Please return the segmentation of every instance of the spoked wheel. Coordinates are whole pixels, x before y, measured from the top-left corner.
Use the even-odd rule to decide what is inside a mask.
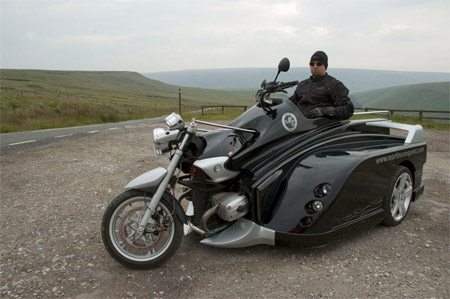
[[[152,216],[153,223],[149,222],[143,234],[138,233],[139,224],[145,212],[153,194],[146,193],[135,190],[131,190],[123,193],[113,200],[105,212],[102,222],[102,239],[106,249],[112,257],[122,264],[130,268],[137,269],[149,269],[159,266],[173,256],[181,242],[182,236],[182,224],[176,215],[173,203],[166,199],[162,198],[156,210],[156,214]]]
[[[385,198],[385,217],[383,223],[389,226],[395,226],[399,224],[406,216],[408,212],[412,199],[414,187],[413,181],[411,173],[408,168],[401,166],[396,172],[393,177],[388,193]]]

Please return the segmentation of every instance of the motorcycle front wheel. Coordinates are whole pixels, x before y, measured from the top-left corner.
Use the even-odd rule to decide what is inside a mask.
[[[183,236],[182,223],[176,215],[174,205],[170,199],[163,197],[160,201],[155,213],[152,217],[154,223],[149,222],[143,234],[140,237],[137,232],[140,222],[151,200],[153,194],[146,192],[135,190],[130,190],[121,194],[113,200],[107,208],[104,214],[101,227],[102,239],[105,247],[110,255],[116,260],[127,267],[134,269],[151,269],[159,266],[172,257],[180,245]]]

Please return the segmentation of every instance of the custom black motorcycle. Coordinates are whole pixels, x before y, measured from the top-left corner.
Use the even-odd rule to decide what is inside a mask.
[[[262,244],[275,245],[278,241],[299,242],[329,237],[345,229],[351,229],[362,223],[383,223],[390,226],[398,225],[406,216],[410,206],[423,192],[422,172],[426,157],[426,146],[422,126],[395,123],[387,119],[342,120],[307,119],[290,100],[270,98],[272,94],[282,92],[296,85],[297,81],[284,83],[275,81],[280,73],[289,70],[289,60],[285,58],[279,64],[278,73],[273,82],[263,82],[257,94],[257,104],[226,126],[195,120],[186,126],[179,115],[173,113],[166,118],[167,129],[154,129],[154,152],[159,155],[170,152],[170,162],[167,169],[160,167],[145,173],[133,180],[125,187],[126,191],[114,199],[105,211],[101,227],[103,243],[111,256],[125,266],[136,269],[146,269],[158,266],[169,259],[179,247],[183,235],[193,231],[203,236],[201,243],[221,247],[240,247]],[[211,125],[221,129],[204,133],[197,128],[197,124]],[[177,184],[182,185],[182,193],[175,199],[173,190]],[[391,135],[391,128],[406,132],[403,137]]]

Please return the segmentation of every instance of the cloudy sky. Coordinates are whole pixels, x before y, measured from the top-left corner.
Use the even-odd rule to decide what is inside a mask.
[[[312,53],[316,50],[324,50],[329,55],[329,67],[344,68],[450,72],[450,0],[225,0],[6,0],[1,0],[1,37],[0,68],[75,70],[122,70],[146,72],[192,69],[250,67],[276,67],[280,58],[289,56],[292,66],[306,66]]]

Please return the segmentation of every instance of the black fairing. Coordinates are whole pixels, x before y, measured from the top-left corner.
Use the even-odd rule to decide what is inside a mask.
[[[241,190],[250,197],[250,213],[245,217],[286,237],[318,236],[327,234],[358,223],[381,220],[383,209],[383,200],[393,174],[400,165],[408,167],[414,177],[415,191],[423,190],[422,175],[423,166],[426,160],[426,143],[405,144],[405,138],[401,137],[391,136],[388,128],[366,125],[366,120],[354,121],[305,118],[294,104],[287,100],[267,111],[257,106],[253,107],[229,124],[229,126],[257,130],[258,134],[242,133],[235,130],[219,130],[202,135],[206,143],[206,147],[199,159],[221,156],[229,156],[226,167],[233,170],[241,170],[241,175],[237,178]],[[332,186],[331,192],[322,198],[318,198],[314,191],[316,187],[326,183]],[[297,121],[297,126],[288,128],[283,123],[287,113],[292,113]],[[311,209],[311,204],[315,199],[323,202],[323,210],[316,212]]]
[[[219,156],[232,156],[229,162],[226,166],[231,169],[236,170],[240,170],[250,157],[259,157],[263,159],[270,153],[264,152],[272,147],[274,141],[278,142],[289,139],[295,135],[301,135],[306,132],[321,128],[321,129],[338,125],[343,122],[339,121],[321,118],[319,119],[307,119],[291,101],[285,100],[280,104],[272,107],[270,111],[265,110],[255,105],[227,125],[240,128],[257,130],[258,134],[246,133],[240,133],[236,131],[228,130],[220,130],[204,134],[202,137],[206,140],[207,146],[199,159],[204,159]],[[296,129],[289,131],[283,126],[282,117],[287,113],[292,113],[295,117],[297,121]]]
[[[255,212],[252,216],[255,221],[275,231],[296,235],[318,235],[330,233],[353,224],[372,219],[381,219],[383,210],[383,199],[387,192],[393,174],[400,164],[408,167],[414,177],[416,191],[420,187],[423,165],[426,160],[426,143],[406,145],[403,138],[386,135],[358,132],[354,132],[354,125],[333,130],[334,134],[327,132],[330,138],[322,137],[323,141],[303,147],[299,143],[298,148],[292,156],[286,155],[273,164],[278,166],[263,176],[255,176],[256,180],[248,180],[252,185]],[[325,182],[333,187],[331,192],[322,198],[317,197],[313,190]],[[320,200],[323,204],[323,210],[319,212],[311,211],[311,203],[315,200]],[[383,162],[386,156],[396,158]],[[406,157],[406,153],[415,153]],[[341,129],[344,133],[338,134]]]

